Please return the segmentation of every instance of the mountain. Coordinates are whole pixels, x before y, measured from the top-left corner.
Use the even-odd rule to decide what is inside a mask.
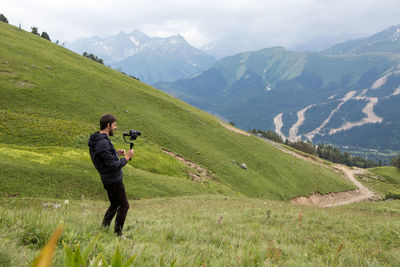
[[[330,48],[323,51],[323,53],[328,54],[335,55],[352,54],[375,53],[400,53],[400,25],[396,26],[392,26],[385,30],[368,37],[351,40],[346,42],[335,45]]]
[[[143,50],[148,44],[152,43],[153,39],[141,32],[136,30],[128,34],[122,31],[115,35],[102,38],[97,36],[89,38],[85,38],[79,39],[73,42],[65,44],[67,48],[81,55],[83,52],[94,53],[95,55],[100,57],[108,64],[122,60],[139,52]]]
[[[216,40],[202,47],[201,46],[201,50],[208,54],[213,56],[218,59],[221,59],[225,57],[230,56],[250,50],[251,50],[248,46],[242,39],[241,37],[235,36],[231,36],[229,37]]]
[[[355,149],[400,150],[400,109],[398,104],[400,100],[400,55],[390,54],[344,55],[334,56],[308,52],[299,52],[289,51],[281,47],[276,47],[252,52],[248,52],[225,58],[217,62],[213,66],[196,77],[171,83],[158,83],[156,87],[195,106],[233,122],[239,127],[245,129],[273,129],[283,137],[292,140],[311,140],[317,143],[328,142],[342,147],[347,146]]]
[[[331,169],[314,164],[283,152],[258,138],[234,132],[216,118],[137,80],[30,33],[0,22],[0,34],[2,38],[0,51],[0,196],[42,197],[72,199],[104,199],[105,195],[99,177],[90,160],[87,144],[89,136],[99,128],[98,120],[103,113],[113,113],[117,118],[118,131],[111,138],[116,148],[129,148],[129,144],[124,143],[122,133],[130,129],[141,130],[142,134],[135,142],[135,157],[124,169],[124,181],[129,199],[202,194],[245,196],[279,199],[290,199],[294,197],[308,195],[314,192],[326,193],[354,189],[353,185]],[[240,168],[240,163],[246,163],[247,169]]]
[[[193,47],[180,35],[164,38],[150,37],[141,32],[136,30],[128,34],[122,31],[116,35],[103,38],[95,37],[84,39],[80,39],[67,45],[67,48],[80,54],[84,52],[92,53],[103,59],[105,63],[128,74],[136,77],[148,84],[152,84],[158,81],[174,81],[180,79],[189,78],[208,68],[215,62],[215,58]]]
[[[139,52],[120,61],[111,64],[114,68],[122,70],[139,78],[146,83],[152,84],[158,81],[173,81],[190,77],[198,74],[209,67],[215,62],[214,58],[201,51],[190,46],[183,37],[178,35],[167,38],[154,38],[155,41],[147,45],[146,48]]]
[[[303,51],[320,52],[325,50],[339,43],[349,40],[353,35],[349,34],[340,34],[342,35],[330,36],[323,36],[317,37],[303,43],[296,44],[290,47],[287,47],[291,50],[298,51]]]

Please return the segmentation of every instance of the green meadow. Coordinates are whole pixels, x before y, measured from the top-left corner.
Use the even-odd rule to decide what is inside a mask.
[[[72,248],[78,243],[83,250],[100,233],[100,238],[89,259],[101,252],[110,259],[118,242],[124,259],[137,254],[132,266],[169,266],[175,260],[175,266],[396,266],[400,260],[400,201],[368,203],[360,203],[328,209],[296,206],[283,202],[243,197],[203,196],[170,197],[131,201],[125,228],[126,240],[120,240],[114,236],[111,230],[100,229],[100,223],[108,203],[104,201],[73,200],[66,206],[62,200],[22,198],[4,198],[0,200],[0,257],[5,266],[27,266],[60,222],[66,226],[60,239]],[[61,243],[57,248],[53,266],[63,266],[64,254]],[[61,203],[61,208],[43,205]]]

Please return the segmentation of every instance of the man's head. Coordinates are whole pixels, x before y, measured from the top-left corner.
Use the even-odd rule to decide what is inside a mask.
[[[101,116],[100,121],[100,129],[101,131],[105,131],[107,132],[109,136],[113,136],[114,132],[117,128],[116,123],[117,119],[111,114],[105,114]]]

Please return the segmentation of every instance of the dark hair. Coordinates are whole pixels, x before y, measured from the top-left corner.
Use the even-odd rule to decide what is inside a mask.
[[[109,123],[110,125],[116,121],[118,120],[111,114],[105,114],[101,116],[100,121],[100,130],[102,130],[106,128]]]

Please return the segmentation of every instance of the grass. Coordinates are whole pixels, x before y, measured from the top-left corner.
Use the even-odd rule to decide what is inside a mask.
[[[97,172],[93,167],[87,151],[73,148],[47,147],[36,147],[9,145],[0,145],[0,156],[5,159],[0,163],[0,195],[5,196],[31,197],[36,196],[51,198],[57,198],[78,199],[82,198],[91,199],[103,199],[106,195]],[[180,162],[164,155],[159,155],[157,163],[163,173],[157,174],[128,165],[124,170],[124,179],[127,191],[128,197],[133,198],[164,196],[228,193],[233,194],[232,190],[216,181],[210,180],[207,184],[193,183],[186,175],[187,167]],[[149,153],[153,150],[149,149],[145,153]],[[174,170],[173,176],[169,175]]]
[[[369,169],[368,173],[358,176],[358,179],[375,192],[383,197],[389,194],[400,194],[400,172],[399,168],[386,166],[387,167],[380,167]]]
[[[176,260],[175,266],[328,266],[395,266],[400,260],[400,230],[399,225],[400,201],[352,204],[348,206],[328,209],[294,206],[284,202],[240,197],[206,196],[199,196],[147,199],[132,201],[125,227],[125,234],[129,239],[119,241],[124,258],[138,254],[133,266],[161,266],[159,261],[164,261],[168,265]],[[102,230],[99,226],[108,203],[102,201],[70,201],[69,206],[58,200],[24,198],[1,198],[0,203],[0,253],[3,261],[12,260],[14,266],[27,266],[33,259],[57,225],[62,221],[66,225],[61,240],[71,247],[79,243],[83,249],[100,233],[99,243],[90,258],[102,251],[110,259],[118,241],[110,230]],[[56,253],[54,266],[62,265],[64,253],[60,243]],[[43,207],[43,203],[61,203],[61,208]]]
[[[122,132],[132,128],[142,130],[142,135],[136,142],[136,157],[125,169],[128,194],[132,198],[148,198],[160,196],[175,196],[197,194],[224,194],[287,200],[297,196],[308,195],[314,192],[326,193],[354,189],[354,186],[329,169],[319,167],[286,154],[254,137],[247,137],[225,129],[218,119],[147,85],[32,34],[0,22],[0,31],[2,38],[0,45],[0,150],[1,166],[0,175],[1,195],[36,196],[40,195],[56,198],[68,197],[78,199],[83,195],[91,199],[98,198],[102,190],[99,180],[87,156],[87,141],[90,134],[97,130],[99,117],[105,113],[113,113],[118,119],[119,130],[112,140],[117,148],[129,148],[122,140]],[[193,184],[188,177],[189,169],[179,161],[163,153],[162,148],[172,151],[202,166],[217,178],[205,184]],[[232,163],[234,161],[248,165],[247,171]],[[71,154],[65,155],[64,150]]]

